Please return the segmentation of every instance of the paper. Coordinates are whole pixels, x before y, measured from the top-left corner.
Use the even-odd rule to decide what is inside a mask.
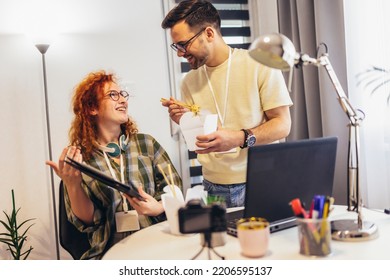
[[[186,198],[185,200],[187,204],[187,202],[192,199],[202,199],[205,205],[207,204],[207,191],[204,190],[204,186],[202,185],[197,185],[193,187],[188,189],[187,188]]]
[[[187,147],[190,151],[201,150],[195,143],[197,141],[196,138],[199,135],[206,135],[214,132],[217,130],[218,114],[207,114],[195,115],[191,112],[187,112],[183,114],[180,120],[180,128],[184,137]]]

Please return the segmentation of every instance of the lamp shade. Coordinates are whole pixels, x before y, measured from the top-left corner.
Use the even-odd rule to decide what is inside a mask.
[[[249,54],[253,59],[262,64],[268,66],[272,68],[280,69],[283,71],[288,71],[294,66],[297,55],[295,48],[292,42],[285,36],[281,34],[274,33],[272,34],[266,35],[258,37],[251,45],[249,49]]]

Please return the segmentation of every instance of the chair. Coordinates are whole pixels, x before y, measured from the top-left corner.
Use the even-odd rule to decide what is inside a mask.
[[[66,213],[64,191],[64,186],[61,180],[59,188],[59,231],[60,243],[63,248],[71,255],[73,259],[78,260],[81,258],[82,254],[88,250],[90,246],[88,239],[87,233],[82,233],[69,221]]]
[[[203,178],[202,173],[202,167],[198,161],[197,158],[197,154],[193,151],[188,151],[188,154],[190,162],[190,168],[189,166],[190,171],[191,187],[195,186],[196,185],[201,185],[202,183]]]

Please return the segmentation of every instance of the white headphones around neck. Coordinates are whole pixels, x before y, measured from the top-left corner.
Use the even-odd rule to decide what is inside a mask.
[[[129,137],[123,134],[119,137],[119,145],[113,142],[108,143],[106,146],[101,145],[99,144],[100,151],[101,150],[105,152],[110,156],[113,157],[118,157],[122,151],[120,150],[125,151],[127,147],[129,141]]]

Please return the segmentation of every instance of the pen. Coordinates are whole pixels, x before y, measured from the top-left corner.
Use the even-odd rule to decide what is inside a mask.
[[[330,197],[328,196],[325,201],[324,206],[323,213],[323,217],[324,219],[328,217],[329,211],[330,201]]]
[[[313,218],[313,214],[314,204],[314,199],[312,199],[309,212],[309,218]]]
[[[334,198],[329,196],[327,196],[325,201],[323,214],[323,218],[327,218],[328,217],[331,210],[332,210],[331,208],[334,202]]]
[[[313,201],[314,199],[314,205],[312,218],[315,219],[321,219],[323,215],[324,204],[325,200],[325,196],[321,195],[315,195]]]
[[[305,219],[309,218],[309,217],[302,205],[300,200],[299,198],[295,198],[297,199],[293,199],[290,203],[290,207],[291,206],[295,216],[302,218],[306,218]]]

